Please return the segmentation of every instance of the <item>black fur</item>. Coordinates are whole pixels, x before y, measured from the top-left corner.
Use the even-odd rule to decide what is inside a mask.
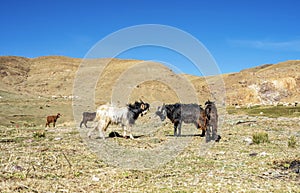
[[[208,142],[212,140],[214,140],[218,143],[221,138],[221,136],[217,134],[218,122],[218,114],[217,109],[215,103],[208,100],[209,101],[205,102],[206,107],[205,108],[205,112],[207,119],[207,125],[206,132],[207,130],[206,138],[206,142]]]
[[[135,122],[141,113],[141,116],[149,110],[150,106],[148,103],[144,103],[143,101],[137,102],[137,100],[134,104],[130,104],[128,105],[128,109],[127,118],[129,121],[130,126],[132,126]]]
[[[197,129],[198,129],[204,125],[205,125],[205,121],[201,115],[201,113],[202,115],[204,110],[203,109],[200,105],[194,104],[185,104],[175,103],[177,104],[172,104],[164,105],[161,107],[159,107],[158,112],[157,110],[156,115],[158,115],[163,122],[167,116],[168,117],[174,125],[174,136],[180,136],[181,134],[181,128],[182,122],[187,123],[191,123],[195,125]],[[205,130],[202,130],[202,132],[201,137],[205,136]]]

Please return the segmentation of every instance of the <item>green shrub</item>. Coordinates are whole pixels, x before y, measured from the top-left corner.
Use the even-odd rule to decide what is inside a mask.
[[[288,141],[288,147],[295,148],[296,146],[296,137],[295,136],[291,136]]]
[[[254,144],[267,143],[269,143],[270,142],[268,137],[268,133],[262,132],[258,133],[253,134],[252,139]]]
[[[43,138],[47,137],[45,135],[45,132],[35,132],[34,131],[33,136],[35,139]]]

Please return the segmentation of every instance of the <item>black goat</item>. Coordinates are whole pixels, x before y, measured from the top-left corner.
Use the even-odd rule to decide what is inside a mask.
[[[221,138],[221,136],[217,134],[218,122],[218,114],[217,109],[215,103],[208,100],[209,101],[205,102],[205,108],[206,122],[207,122],[206,127],[206,142],[208,142],[212,140],[214,140],[218,143]]]
[[[206,121],[204,109],[199,105],[197,104],[185,104],[175,103],[177,104],[172,104],[164,105],[158,108],[157,112],[156,110],[156,116],[157,114],[160,118],[162,122],[163,121],[168,117],[174,125],[174,136],[180,136],[181,134],[181,128],[182,122],[187,123],[191,123],[195,125],[197,129],[201,129],[202,131],[201,135],[199,136],[204,137],[205,135],[206,125]]]
[[[94,120],[96,116],[96,112],[83,112],[82,116],[82,120],[80,124],[80,129],[82,126],[83,123],[87,129],[87,122],[90,121],[94,121]]]

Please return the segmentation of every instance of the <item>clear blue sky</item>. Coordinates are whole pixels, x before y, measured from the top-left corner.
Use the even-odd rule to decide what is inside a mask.
[[[60,55],[81,58],[100,40],[110,34],[123,28],[143,24],[159,24],[172,26],[187,32],[201,41],[214,57],[222,73],[236,72],[248,68],[267,63],[275,63],[292,59],[300,59],[300,1],[295,0],[202,0],[197,1],[193,0],[110,0],[33,0],[0,0],[0,21],[1,25],[0,36],[0,55],[11,55],[22,56],[31,58],[49,55]],[[184,66],[185,60],[178,55],[170,54],[168,50],[149,48],[133,50],[118,56],[122,58],[131,58],[162,61],[176,65],[183,73],[198,74],[188,65]]]

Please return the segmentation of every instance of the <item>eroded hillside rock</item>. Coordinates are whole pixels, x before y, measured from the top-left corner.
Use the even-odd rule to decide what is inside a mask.
[[[288,77],[286,78],[282,78],[275,80],[266,80],[262,82],[257,84],[253,84],[247,87],[249,88],[253,91],[254,95],[260,102],[262,104],[270,105],[280,101],[290,96],[295,92],[296,92],[296,88],[297,86],[295,78]]]

